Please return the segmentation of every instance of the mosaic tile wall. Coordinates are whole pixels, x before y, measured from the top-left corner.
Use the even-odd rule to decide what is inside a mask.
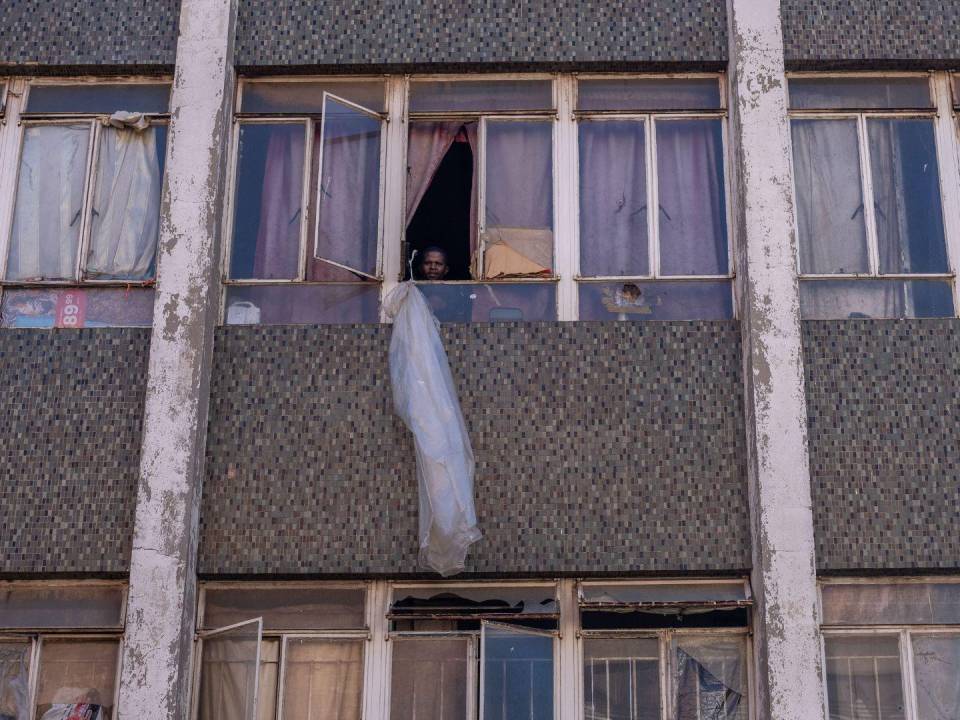
[[[129,65],[170,67],[174,65],[180,0],[20,0],[7,0],[0,4],[0,65],[29,63],[42,65],[91,66],[116,66]],[[19,70],[33,72],[32,67]]]
[[[469,556],[469,572],[486,574],[725,571],[750,567],[738,325],[733,322],[713,323],[550,323],[444,326],[444,339],[477,459],[478,516],[485,537]],[[404,574],[417,572],[417,496],[411,437],[393,413],[387,362],[390,329],[384,326],[218,328],[201,524],[200,569],[201,574]]]
[[[467,3],[457,0],[387,0],[379,3],[366,0],[241,0],[238,20],[237,65],[243,68],[292,65],[409,65],[413,66],[482,63],[494,64],[659,62],[720,63],[726,60],[726,20],[724,0],[573,0],[518,2],[514,0],[489,0]]]
[[[837,66],[872,67],[918,66],[926,70],[932,60],[936,66],[954,66],[948,61],[960,59],[960,4],[953,0],[858,0],[852,3],[845,0],[782,0],[783,26],[787,67],[797,69]]]
[[[960,333],[960,320],[805,321],[804,341],[818,568],[827,571],[866,569],[960,569]]]
[[[3,537],[0,573],[62,573],[79,572],[116,573],[127,572],[134,519],[145,384],[150,337],[149,329],[97,329],[89,330],[3,330],[0,335],[0,451],[0,533]]]

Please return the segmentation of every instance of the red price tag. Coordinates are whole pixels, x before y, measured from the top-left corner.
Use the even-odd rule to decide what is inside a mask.
[[[82,291],[68,290],[60,293],[57,299],[55,322],[55,327],[62,328],[84,328],[86,308],[86,296]]]

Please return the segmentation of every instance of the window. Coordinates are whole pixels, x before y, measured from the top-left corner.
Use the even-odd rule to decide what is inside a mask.
[[[821,586],[827,703],[831,720],[839,720],[854,717],[860,720],[942,720],[960,717],[960,584],[955,578],[893,582],[830,582]]]
[[[954,312],[951,277],[947,256],[935,124],[936,112],[931,93],[931,79],[926,75],[884,77],[796,76],[789,80],[799,258],[801,310],[805,318],[878,318],[951,316]]]
[[[48,83],[35,81],[11,98],[7,113],[20,122],[20,145],[15,194],[3,275],[2,324],[7,327],[88,327],[110,325],[151,325],[153,294],[161,185],[165,152],[169,83]]]
[[[581,79],[578,84],[577,116],[578,124],[580,220],[579,318],[592,320],[721,319],[733,317],[733,300],[728,239],[722,92],[718,77],[709,78],[616,80],[612,79]]]
[[[241,84],[238,116],[234,138],[236,147],[230,249],[225,276],[227,280],[225,319],[226,324],[300,324],[378,321],[381,272],[380,254],[382,188],[381,167],[385,144],[381,135],[387,119],[383,80],[319,81],[248,81]]]
[[[109,720],[114,714],[121,632],[124,626],[125,587],[111,583],[29,583],[9,582],[0,584],[0,718],[46,720],[74,717],[89,717],[93,720]]]

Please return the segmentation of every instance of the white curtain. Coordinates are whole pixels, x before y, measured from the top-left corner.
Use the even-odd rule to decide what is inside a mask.
[[[287,648],[284,686],[283,691],[283,713],[285,720],[360,720],[363,683],[363,641],[332,641],[303,639],[290,641]]]
[[[84,183],[90,126],[86,124],[46,125],[29,127],[25,130],[19,175],[7,275],[12,280],[70,279],[75,276],[76,255],[80,236]]]
[[[152,276],[158,232],[161,185],[160,161],[158,156],[156,128],[141,129],[105,127],[101,130],[96,184],[93,198],[90,253],[87,262],[87,273],[94,277],[142,280]]]
[[[15,720],[30,720],[28,679],[29,667],[29,644],[18,644],[0,645],[0,718]]]

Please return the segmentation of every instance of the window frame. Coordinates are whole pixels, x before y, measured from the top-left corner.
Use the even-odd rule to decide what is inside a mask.
[[[956,127],[952,121],[953,113],[949,75],[941,72],[797,72],[787,73],[787,117],[791,129],[794,120],[854,120],[856,124],[859,167],[864,213],[864,223],[870,272],[834,273],[804,273],[801,269],[801,242],[796,216],[793,229],[796,235],[794,260],[798,282],[877,280],[905,281],[918,280],[940,280],[949,282],[954,305],[953,317],[960,312],[957,269],[960,258],[960,216],[960,196],[956,191],[958,137]],[[879,265],[879,245],[867,124],[870,119],[922,119],[931,122],[939,175],[939,189],[947,268],[944,273],[881,273]],[[806,78],[828,79],[837,78],[866,80],[893,77],[926,78],[931,102],[929,108],[871,108],[795,109],[790,107],[789,88],[791,80]],[[796,181],[791,183],[791,196],[794,208],[798,207]],[[792,151],[790,157],[791,178],[795,177],[794,159]],[[949,126],[944,127],[945,114]]]
[[[30,89],[39,86],[70,86],[79,88],[100,85],[151,85],[168,84],[172,93],[172,76],[131,76],[103,77],[76,76],[72,77],[28,77],[8,81],[5,91],[5,100],[14,99],[3,104],[7,134],[0,152],[0,187],[6,190],[4,200],[0,202],[0,294],[8,287],[14,289],[75,288],[111,288],[153,287],[157,281],[155,277],[142,280],[102,279],[85,277],[85,267],[90,248],[92,229],[91,207],[98,174],[97,160],[104,127],[101,120],[110,116],[102,113],[28,112]],[[53,280],[12,280],[5,278],[11,248],[16,199],[24,145],[27,128],[43,126],[76,125],[86,122],[89,126],[83,185],[83,204],[79,221],[81,223],[72,278]],[[165,113],[143,113],[154,125],[162,125],[169,130],[170,115],[169,109]],[[12,153],[13,159],[8,162],[3,151]]]

